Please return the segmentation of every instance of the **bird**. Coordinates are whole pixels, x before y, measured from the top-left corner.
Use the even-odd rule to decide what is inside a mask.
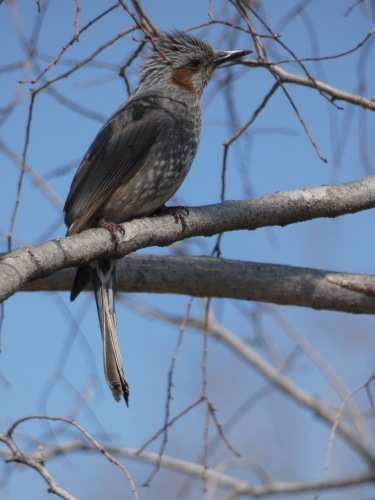
[[[68,237],[94,227],[104,227],[110,231],[113,239],[117,240],[117,231],[125,232],[119,224],[136,217],[149,216],[164,208],[166,203],[176,192],[186,177],[197,151],[201,132],[201,116],[200,97],[215,70],[220,66],[249,54],[250,50],[215,51],[206,41],[181,31],[165,32],[160,30],[153,39],[152,46],[144,57],[141,65],[138,85],[127,101],[116,110],[103,125],[83,158],[74,176],[64,208]],[[102,259],[93,261],[77,270],[70,297],[72,302],[91,279],[95,296],[103,342],[104,373],[108,384],[116,401],[123,399],[129,407],[129,386],[125,374],[119,346],[115,306],[116,276],[116,260]],[[171,212],[184,223],[184,217],[172,208]]]

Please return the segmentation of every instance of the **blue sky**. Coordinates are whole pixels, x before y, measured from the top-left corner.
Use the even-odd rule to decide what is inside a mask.
[[[146,302],[182,318],[189,302],[189,297],[126,294],[117,307],[121,346],[131,389],[131,409],[115,404],[102,374],[102,351],[99,327],[93,297],[85,293],[71,305],[67,293],[18,293],[5,304],[0,373],[10,384],[0,382],[0,428],[2,432],[17,418],[38,412],[64,416],[76,411],[78,393],[88,390],[88,401],[78,409],[75,418],[95,436],[110,436],[115,444],[136,448],[161,427],[163,419],[169,366],[178,336],[178,329],[134,311],[132,305]],[[283,93],[278,91],[247,133],[230,149],[227,180],[227,199],[240,199],[279,191],[359,179],[374,171],[374,122],[370,112],[351,108],[347,103],[337,103],[344,109],[338,110],[310,88],[287,87],[327,163],[320,161]],[[76,168],[102,123],[127,96],[125,84],[115,73],[137,44],[128,35],[95,58],[95,63],[54,84],[51,89],[73,103],[69,108],[47,91],[36,96],[27,162],[40,176],[45,178],[63,204]],[[222,257],[350,272],[375,273],[373,215],[371,211],[330,220],[324,219],[285,227],[226,234],[222,242]],[[319,480],[330,430],[282,395],[271,395],[248,412],[228,435],[244,457],[262,464],[277,480]],[[220,201],[223,142],[248,120],[274,82],[265,69],[239,69],[232,91],[237,126],[230,126],[225,94],[217,90],[217,83],[228,69],[221,69],[203,96],[203,129],[200,147],[192,169],[175,199],[191,207]],[[373,317],[313,311],[304,308],[274,307],[275,311],[316,348],[351,390],[366,380],[373,371]],[[344,16],[352,1],[310,2],[305,14],[281,27],[282,41],[300,57],[332,55],[354,48],[372,28],[373,22],[363,6]],[[209,340],[208,389],[221,421],[225,423],[243,402],[268,382],[219,343]],[[296,346],[265,306],[213,299],[213,310],[222,324],[264,354],[266,338],[280,355],[287,358]],[[101,457],[77,455],[50,464],[60,484],[80,498],[123,499],[124,478]],[[65,234],[61,207],[44,195],[25,175],[12,245],[36,244]],[[31,67],[1,73],[1,110],[20,97],[20,101],[10,114],[0,116],[0,141],[19,155],[23,154],[31,84],[16,85],[20,79],[29,80],[37,74]],[[313,76],[350,92],[357,92],[365,81],[364,95],[374,96],[373,43],[369,41],[367,57],[359,50],[347,57],[305,64]],[[202,335],[187,330],[178,356],[173,392],[172,415],[177,413],[201,394]],[[50,1],[40,32],[36,62],[42,70],[74,35],[75,2]],[[81,37],[46,75],[49,80],[65,71],[72,61],[79,61],[133,23],[120,7]],[[153,22],[162,30],[183,29],[207,22],[208,3],[200,0],[153,2],[149,0],[141,3]],[[200,407],[176,424],[170,432],[167,454],[199,462],[204,430],[204,410]],[[1,147],[0,219],[1,251],[7,250],[6,238],[17,193],[19,169]],[[15,470],[8,479],[10,465],[1,465],[0,498],[50,498],[42,481],[32,470]],[[298,355],[290,377],[305,390],[336,406],[341,401],[306,355]],[[2,67],[25,58],[25,47],[16,32],[14,15],[6,2],[0,6],[0,34]],[[184,478],[161,471],[148,490],[140,488],[151,469],[127,460],[142,498],[165,498],[165,480],[176,496]],[[331,475],[360,471],[363,464],[339,441],[330,468]],[[296,2],[268,0],[262,13],[275,31]],[[22,32],[29,36],[38,16],[35,2],[18,4],[18,15]],[[32,423],[20,428],[20,432],[41,439],[53,432],[52,439],[60,440],[61,426]],[[228,29],[218,25],[195,32],[223,50]],[[80,27],[112,3],[81,1]],[[216,239],[187,241],[186,251],[193,255],[210,254]],[[231,456],[222,443],[209,459],[212,467]],[[275,60],[290,58],[272,41],[268,53]],[[253,48],[249,36],[238,34],[237,48]],[[217,19],[235,14],[227,3],[228,14],[223,13],[221,3],[214,2]],[[192,309],[193,317],[204,315],[203,303],[195,298]],[[201,496],[201,483],[195,481],[186,498]],[[132,65],[128,75],[132,89],[136,85],[137,65]],[[252,472],[235,470],[236,476],[254,480]],[[77,112],[76,105],[95,113],[93,118]],[[150,248],[149,253],[169,253],[171,249]],[[284,67],[299,74],[301,69],[291,64]],[[334,491],[325,498],[345,498]],[[65,175],[56,175],[57,170],[69,166]],[[372,496],[374,490],[363,488],[363,495]],[[267,353],[267,361],[277,362]],[[368,406],[365,396],[359,402]],[[149,450],[158,451],[155,442]],[[252,314],[261,319],[254,323]]]

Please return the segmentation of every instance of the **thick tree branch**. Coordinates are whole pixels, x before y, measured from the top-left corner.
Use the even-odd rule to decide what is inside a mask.
[[[240,230],[253,230],[261,227],[278,225],[284,226],[289,224],[322,217],[334,217],[375,207],[375,175],[361,180],[343,184],[328,186],[322,186],[278,193],[241,201],[228,201],[220,204],[191,209],[186,230],[182,232],[180,225],[176,225],[173,218],[169,216],[150,218],[136,219],[125,224],[126,234],[120,241],[117,247],[105,229],[93,229],[69,238],[56,239],[40,245],[20,248],[4,256],[0,261],[0,302],[4,300],[19,290],[28,282],[48,275],[63,268],[83,265],[94,259],[101,257],[120,257],[149,246],[166,246],[183,239],[194,236],[210,236],[227,231]]]
[[[258,301],[286,305],[295,305],[320,309],[369,314],[375,314],[375,276],[333,272],[279,265],[239,261],[206,257],[146,255],[130,255],[118,262],[117,279],[117,291],[133,292],[169,293],[203,297],[216,297]],[[76,270],[70,268],[58,272],[46,278],[27,283],[22,291],[70,291]]]

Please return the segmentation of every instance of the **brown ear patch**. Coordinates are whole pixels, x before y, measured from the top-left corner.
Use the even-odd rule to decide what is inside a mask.
[[[186,67],[181,67],[173,70],[171,79],[172,83],[185,90],[193,94],[197,93],[192,81],[192,70]]]

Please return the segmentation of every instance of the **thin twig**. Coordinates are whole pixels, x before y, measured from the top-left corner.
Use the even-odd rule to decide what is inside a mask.
[[[76,32],[72,39],[65,45],[59,53],[44,69],[34,80],[28,81],[23,81],[19,83],[31,83],[33,84],[37,83],[44,74],[61,59],[62,55],[66,52],[68,48],[78,41],[79,36],[87,30],[91,26],[104,17],[114,9],[118,8],[119,5],[116,1],[116,3],[104,11],[96,17],[87,23],[78,33]]]
[[[347,17],[354,8],[360,4],[364,2],[364,0],[357,0],[348,8],[349,9],[345,12],[344,17]]]
[[[79,34],[79,16],[81,9],[79,2],[79,0],[75,0],[75,4],[76,6],[74,23],[75,33],[74,37],[78,42]]]
[[[209,329],[209,323],[210,309],[211,299],[207,299],[205,306],[204,322],[203,339],[202,368],[202,398],[208,403],[207,392],[207,385],[208,381],[207,370],[208,341]],[[204,482],[204,491],[207,491],[207,477],[206,473],[209,467],[208,464],[208,449],[209,433],[210,411],[210,405],[206,404],[203,447],[203,474],[202,478]]]
[[[136,24],[139,29],[144,33],[146,37],[150,42],[155,50],[168,62],[168,64],[172,65],[172,62],[168,56],[162,52],[162,51],[155,42],[153,38],[153,37],[157,35],[157,33],[152,33],[150,34],[142,24],[138,20],[135,15],[131,10],[124,2],[123,0],[119,0],[119,1],[122,6],[128,13],[132,18]]]
[[[276,82],[265,96],[260,104],[254,112],[250,118],[243,126],[239,128],[237,132],[223,143],[225,149],[227,148],[245,132],[253,123],[256,119],[260,113],[266,106],[268,102],[273,95],[280,86],[279,82]],[[224,201],[224,199],[221,200]]]
[[[249,120],[230,138],[223,143],[224,148],[223,155],[221,178],[221,193],[220,197],[222,203],[225,199],[226,182],[227,162],[229,149],[230,145],[242,135],[247,129],[255,121],[257,117],[260,113],[266,106],[269,100],[275,92],[279,86],[279,82],[276,82],[264,98]],[[217,238],[213,249],[211,254],[212,256],[221,257],[221,251],[220,246],[223,233],[220,233]]]
[[[82,61],[78,62],[74,67],[52,79],[47,81],[39,87],[32,89],[32,93],[36,94],[43,90],[54,83],[60,80],[68,77],[82,67],[92,60],[100,53],[123,37],[135,30],[136,29],[134,26],[124,30],[118,34],[110,40],[104,44],[100,46],[88,57]]]
[[[201,397],[189,405],[183,410],[180,412],[168,422],[145,442],[137,451],[137,455],[141,455],[144,450],[164,432],[166,428],[171,426],[183,416],[190,412],[194,408],[202,403],[205,400]]]
[[[172,398],[173,376],[178,354],[181,346],[187,322],[189,318],[194,298],[192,296],[188,303],[185,314],[181,322],[177,343],[173,354],[168,375],[167,398],[165,406],[165,414],[163,430],[163,437],[159,452],[159,458],[151,474],[145,482],[143,486],[148,487],[161,466],[161,461],[165,451],[168,439],[168,430],[169,428],[168,423],[170,416],[170,405]]]
[[[29,109],[26,131],[26,135],[22,157],[22,162],[20,174],[18,182],[17,195],[11,219],[11,223],[9,231],[7,238],[8,242],[8,251],[11,251],[12,244],[12,240],[16,217],[21,198],[21,193],[24,176],[26,169],[26,160],[29,143],[31,128],[32,115],[34,106],[35,98],[35,94],[32,94]]]
[[[264,476],[264,484],[255,485],[248,482],[223,473],[215,469],[209,469],[206,474],[209,481],[231,492],[231,498],[237,498],[241,495],[255,497],[260,497],[280,494],[283,495],[299,493],[307,493],[316,491],[321,485],[318,481],[289,482],[273,481],[266,480],[268,476]],[[375,470],[371,469],[352,475],[344,475],[327,481],[321,486],[326,491],[347,488],[374,482],[375,476]],[[97,450],[86,442],[78,441],[73,441],[44,448],[42,457],[47,460],[77,452],[91,452]],[[202,477],[203,470],[202,466],[190,461],[179,459],[173,456],[164,455],[162,461],[162,467],[199,479]],[[123,448],[111,445],[106,445],[106,449],[112,454],[128,459],[151,464],[155,464],[158,458],[158,453],[144,451],[140,456],[137,450],[129,448]],[[4,455],[0,449],[0,456]]]
[[[331,431],[328,444],[322,475],[321,479],[321,483],[325,483],[328,469],[333,446],[337,429],[344,410],[346,405],[349,403],[350,399],[354,397],[354,395],[364,388],[368,387],[371,382],[375,379],[375,374],[373,374],[366,382],[360,385],[356,388],[349,394],[345,398],[339,408],[336,414]],[[314,500],[318,500],[320,497],[321,489],[320,487],[314,499]]]
[[[256,33],[251,20],[247,14],[242,2],[242,0],[235,0],[235,5],[243,17],[247,24],[255,45],[258,55],[258,57],[261,63],[268,62],[268,60],[265,49]],[[323,162],[327,163],[327,159],[322,155],[317,146],[294,101],[289,93],[283,85],[283,81],[273,71],[270,65],[270,70],[272,74],[281,87],[284,93],[292,107],[305,131],[312,145],[320,158]],[[308,79],[314,81],[303,64],[299,62],[298,58],[294,54],[283,42],[276,38],[276,42],[278,43],[294,57],[298,62]],[[272,35],[272,31],[259,15],[250,7],[248,7],[253,14],[266,28]],[[233,4],[234,0],[231,0]]]
[[[328,163],[328,161],[322,154],[319,149],[308,128],[299,111],[290,94],[286,89],[281,80],[276,76],[276,78],[279,83],[282,90],[287,98],[303,128],[310,141],[310,142],[317,153],[319,157],[324,163]]]
[[[0,434],[0,442],[4,443],[8,447],[12,454],[13,455],[5,457],[5,462],[8,463],[14,462],[19,464],[23,464],[36,470],[46,482],[48,486],[48,492],[53,493],[61,498],[65,500],[77,500],[76,498],[59,486],[50,473],[49,473],[40,457],[34,458],[29,458],[20,451],[12,439],[11,436]]]
[[[86,439],[112,463],[121,469],[128,481],[133,494],[135,499],[139,500],[137,492],[131,476],[125,467],[116,459],[94,438],[79,424],[73,420],[67,418],[61,417],[57,417],[45,415],[28,415],[30,416],[23,417],[15,421],[7,431],[6,436],[11,439],[14,432],[17,427],[21,424],[30,420],[38,419],[62,422],[73,426],[83,434]]]

